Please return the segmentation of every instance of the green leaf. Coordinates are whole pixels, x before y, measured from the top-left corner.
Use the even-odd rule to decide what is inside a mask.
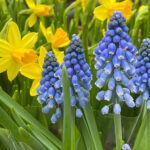
[[[146,130],[147,132],[146,125],[146,115],[145,115],[142,121],[142,123],[137,135],[137,136],[135,140],[133,150],[147,150],[147,141],[146,138],[147,140],[147,136],[146,132],[147,134]]]
[[[81,136],[80,136],[77,141],[76,144],[76,150],[80,150],[78,149],[82,150],[86,150],[85,145],[83,141]]]
[[[0,129],[0,139],[6,148],[8,150],[13,150],[11,149],[15,150],[19,150],[19,148],[16,142],[10,135],[10,134],[9,130],[1,128]]]
[[[1,128],[0,129],[0,139],[3,143],[5,146],[7,150],[34,150],[30,147],[28,147],[30,146],[26,144],[21,142],[16,141],[9,131],[9,130]]]
[[[53,144],[52,145],[50,141],[49,143],[49,140],[44,136],[35,128],[31,125],[28,125],[28,129],[32,132],[30,133],[34,133],[33,134],[41,143],[47,147],[47,149],[51,149],[50,148],[53,150],[58,150],[58,148],[56,148]]]
[[[5,91],[0,90],[0,101],[6,105],[8,107],[12,109],[13,107],[14,109],[18,115],[19,115],[26,121],[32,125],[36,128],[44,135],[48,138],[51,143],[52,143],[60,149],[61,149],[61,142],[48,130],[39,123],[35,118],[20,105],[11,99],[11,97],[4,92]]]
[[[16,113],[14,109],[12,107],[11,111],[12,115],[18,126],[25,127],[26,125],[22,119],[23,118],[19,118],[21,117]]]
[[[85,118],[81,117],[83,118],[76,119],[76,123],[79,130],[82,138],[84,142],[86,149],[87,150],[96,150],[92,139],[91,135],[89,131],[89,129],[85,120]]]
[[[16,124],[10,117],[3,109],[3,108],[0,107],[0,125],[1,125],[6,128],[9,129],[16,138],[18,137],[18,128]]]
[[[40,143],[42,142],[40,142],[26,130],[24,128],[20,127],[19,129],[18,127],[19,134],[21,135],[19,139],[19,141],[25,142],[26,143],[34,149],[37,150],[45,150],[47,149],[43,146],[44,145]]]
[[[137,134],[136,138],[134,143],[133,150],[142,150],[140,149],[145,150],[147,150],[147,132],[146,119],[147,115],[146,114],[146,105],[144,100],[143,107],[144,107],[142,111],[142,115],[143,115],[141,120],[142,122]]]
[[[44,146],[34,137],[28,132],[23,128],[21,126],[19,129],[15,123],[5,111],[0,107],[0,124],[11,131],[11,132],[15,138],[16,140],[24,142],[30,146],[34,149],[39,150],[45,150]]]
[[[95,120],[91,107],[89,103],[88,102],[83,110],[84,110],[85,119],[86,119],[89,130],[92,137],[92,139],[94,143],[95,149],[98,150],[103,150],[103,149],[100,138],[98,132],[98,131]]]
[[[62,114],[64,114],[63,121],[63,150],[71,150],[71,111],[70,96],[70,87],[69,80],[67,72],[65,65],[64,64],[62,71],[62,77],[63,89],[64,105],[63,104],[64,108],[63,109],[64,113]]]

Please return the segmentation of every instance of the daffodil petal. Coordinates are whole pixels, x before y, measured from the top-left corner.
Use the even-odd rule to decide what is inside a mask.
[[[0,57],[10,57],[11,56],[11,52],[13,48],[8,42],[2,39],[0,39]]]
[[[15,78],[19,72],[20,68],[20,64],[19,64],[13,60],[10,60],[8,64],[7,70],[7,74],[9,81],[12,81],[14,78],[15,80]]]
[[[139,7],[138,12],[139,13],[146,8],[146,5],[143,5]]]
[[[37,20],[37,16],[35,14],[31,14],[29,17],[29,23],[28,21],[29,27],[31,27],[35,24]]]
[[[40,66],[38,66],[40,65],[35,63],[32,63],[22,66],[20,70],[21,74],[28,78],[33,79],[40,79],[41,78],[41,74],[42,70]]]
[[[35,6],[35,4],[33,0],[25,0],[29,8],[33,9]]]
[[[60,51],[57,49],[53,49],[53,51],[58,63],[61,64],[63,61],[64,56],[64,52]]]
[[[0,58],[0,73],[1,73],[7,70],[9,63],[10,58],[4,57],[5,58]]]
[[[38,60],[40,66],[42,69],[43,62],[44,64],[44,59],[46,55],[47,51],[45,47],[41,46],[40,49],[40,54]]]
[[[83,11],[85,11],[86,5],[88,1],[89,0],[82,0],[82,7]]]
[[[56,31],[56,32],[53,37],[52,46],[54,49],[55,49],[66,46],[68,45],[70,41],[68,37],[67,32],[65,32],[62,28],[58,28]]]
[[[38,80],[34,80],[30,89],[30,95],[32,96],[36,96],[37,95],[36,90],[40,85],[40,80],[36,79]]]
[[[43,24],[44,23],[40,22],[40,28],[44,36],[45,38],[46,36],[46,29]]]
[[[103,21],[109,17],[108,14],[108,10],[102,5],[99,6],[94,9],[94,16],[98,19],[102,21]]]
[[[18,27],[16,23],[15,22],[11,22],[9,27],[8,34],[8,41],[10,44],[15,46],[15,47],[20,45],[21,41],[21,35]]]
[[[34,47],[34,46],[37,41],[38,37],[37,33],[33,32],[26,34],[22,39],[21,43],[22,47],[26,48],[30,48],[29,49]]]
[[[49,26],[46,30],[46,39],[48,43],[52,43],[53,35],[52,28],[50,27]]]
[[[116,0],[99,0],[99,3],[103,5],[107,8],[111,7],[111,3],[112,4],[116,2]]]

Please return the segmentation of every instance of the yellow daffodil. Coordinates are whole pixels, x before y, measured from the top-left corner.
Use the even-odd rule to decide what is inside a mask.
[[[144,5],[143,5],[141,6],[140,7],[138,11],[138,13],[139,13],[147,7]]]
[[[117,2],[114,0],[99,0],[101,4],[101,5],[95,8],[94,13],[95,17],[100,20],[103,21],[106,19],[108,19],[112,16],[114,11],[121,11],[125,18],[128,19],[129,19],[132,14],[132,4],[131,0],[126,0],[121,2]]]
[[[81,0],[82,7],[83,11],[85,11],[86,5],[88,1],[89,0]]]
[[[4,40],[5,39],[0,39],[0,73],[7,71],[7,75],[9,80],[12,81],[17,75],[21,67],[22,66],[36,61],[38,57],[37,58],[36,52],[32,48],[36,42],[37,40],[37,33],[32,32],[25,35],[21,40],[21,35],[18,27],[16,23],[15,22],[11,22],[9,27],[8,34],[8,41]]]
[[[47,42],[52,44],[52,48],[56,58],[57,58],[57,60],[59,63],[60,64],[63,62],[64,52],[58,50],[58,48],[64,47],[68,45],[70,41],[68,37],[67,32],[65,32],[62,28],[58,28],[55,33],[54,35],[51,28],[52,27],[45,28],[43,24],[40,21],[40,26],[41,30],[47,41]]]
[[[37,16],[49,16],[54,14],[54,12],[53,7],[51,10],[47,5],[41,4],[35,5],[34,1],[32,0],[25,0],[28,6],[32,11],[32,14],[30,15],[28,25],[29,23],[29,27],[31,27],[35,24],[37,20]]]
[[[36,90],[40,85],[40,80],[42,77],[41,73],[43,69],[42,68],[42,64],[43,66],[45,56],[47,52],[47,50],[43,47],[41,47],[40,50],[40,54],[38,58],[38,62],[31,63],[26,65],[22,66],[20,70],[21,74],[28,78],[32,79],[33,80],[34,80],[30,89],[30,94],[31,96],[35,96],[36,94]]]

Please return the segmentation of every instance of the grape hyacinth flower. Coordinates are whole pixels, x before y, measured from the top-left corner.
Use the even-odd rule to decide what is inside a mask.
[[[135,105],[134,101],[130,93],[132,92],[136,93],[137,92],[137,88],[133,81],[129,79],[135,75],[135,69],[134,64],[136,61],[135,53],[136,55],[137,51],[137,50],[135,46],[133,46],[132,41],[128,34],[128,28],[125,24],[125,19],[121,12],[114,11],[113,15],[108,24],[108,31],[106,31],[105,35],[101,41],[100,41],[98,46],[96,47],[94,51],[95,57],[96,62],[95,67],[98,71],[97,72],[97,78],[96,85],[101,91],[97,93],[97,97],[96,95],[97,100],[102,101],[100,100],[105,100],[109,102],[112,100],[112,104],[104,106],[101,110],[102,114],[108,114],[109,112],[109,106],[113,104],[113,110],[114,114],[119,114],[121,113],[121,109],[120,104],[124,100],[128,107],[134,107]],[[104,85],[108,85],[108,90],[103,90],[107,87]]]
[[[61,109],[60,107],[63,102],[62,87],[62,86],[57,87],[55,84],[60,84],[61,86],[61,83],[56,83],[60,80],[58,78],[54,76],[54,73],[58,70],[59,66],[59,65],[53,53],[51,51],[47,53],[45,58],[44,61],[42,75],[42,79],[40,81],[40,85],[37,89],[38,98],[37,98],[39,103],[44,105],[42,109],[42,112],[48,114],[51,109],[56,108],[56,109],[55,113],[51,116],[51,121],[52,123],[56,123],[58,119],[61,115]]]
[[[130,144],[125,144],[122,146],[122,150],[131,150],[130,146],[128,145]]]
[[[141,106],[144,100],[146,101],[147,105],[147,109],[150,109],[150,39],[144,39],[142,45],[141,43],[141,47],[139,51],[139,55],[137,59],[137,62],[135,64],[136,71],[136,75],[133,79],[133,80],[138,87],[138,92],[143,94],[139,96],[138,96],[136,100],[136,106],[139,107]]]
[[[80,38],[74,34],[72,37],[72,39],[67,49],[66,50],[66,54],[64,58],[64,62],[62,64],[60,69],[55,73],[55,77],[59,77],[57,78],[61,79],[56,82],[61,82],[62,80],[62,68],[65,64],[70,82],[70,90],[71,102],[71,106],[76,108],[76,117],[81,117],[83,114],[81,108],[84,108],[86,104],[88,101],[89,94],[88,90],[91,89],[91,85],[90,82],[92,78],[92,77],[91,73],[89,69],[89,65],[86,62],[85,57],[82,46]],[[58,85],[60,85],[59,83]]]

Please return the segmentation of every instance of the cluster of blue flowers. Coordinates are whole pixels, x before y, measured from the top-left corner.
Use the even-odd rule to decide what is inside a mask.
[[[150,89],[150,39],[144,39],[140,49],[138,59],[137,57],[137,62],[135,63],[136,71],[136,75],[132,80],[134,81],[138,88],[138,92],[140,93],[141,91],[142,95],[139,96],[136,100],[136,105],[137,107],[141,106],[144,100],[147,101],[147,108],[150,109],[150,91],[149,93]]]
[[[57,122],[57,120],[61,115],[61,110],[60,106],[63,102],[62,87],[58,87],[57,85],[59,81],[59,79],[58,78],[54,76],[55,72],[58,70],[59,66],[55,57],[53,53],[51,51],[47,53],[45,58],[44,61],[42,75],[42,79],[40,81],[40,87],[37,88],[37,94],[39,95],[38,98],[37,97],[39,103],[44,105],[43,109],[42,107],[42,112],[45,113],[49,113],[50,110],[54,108],[56,108],[56,109],[55,113],[51,116],[51,122],[53,123]]]
[[[125,24],[125,20],[126,21],[121,12],[114,12],[112,17],[108,25],[108,31],[106,31],[105,35],[98,45],[99,46],[95,48],[94,53],[96,57],[95,58],[96,62],[95,67],[98,71],[97,72],[97,76],[98,80],[96,81],[95,85],[101,89],[101,90],[97,95],[96,97],[99,101],[102,100],[110,101],[112,98],[112,102],[110,105],[114,104],[113,105],[113,112],[116,114],[120,114],[121,111],[120,102],[125,101],[128,107],[133,107],[136,105],[135,104],[131,95],[130,96],[130,92],[134,92],[135,93],[137,92],[137,88],[133,81],[129,79],[135,75],[135,69],[134,64],[136,61],[135,53],[136,55],[137,51],[136,47],[132,45],[132,41],[128,34],[128,28]],[[102,114],[108,114],[109,112],[109,105],[105,105],[101,110]],[[103,88],[107,83],[108,89],[109,90],[104,91]]]
[[[86,63],[85,56],[83,52],[83,50],[80,38],[78,36],[74,35],[73,34],[72,39],[67,49],[66,50],[66,54],[64,58],[64,62],[62,63],[61,67],[55,74],[55,76],[59,78],[60,80],[56,82],[61,82],[62,80],[62,66],[65,65],[67,69],[68,74],[70,81],[70,90],[71,102],[71,106],[75,107],[76,109],[76,115],[77,117],[81,117],[83,113],[82,112],[80,108],[86,107],[85,106],[88,101],[89,94],[88,90],[92,89],[91,88],[91,86],[90,82],[92,78],[92,77],[91,73],[89,69],[89,65]]]

